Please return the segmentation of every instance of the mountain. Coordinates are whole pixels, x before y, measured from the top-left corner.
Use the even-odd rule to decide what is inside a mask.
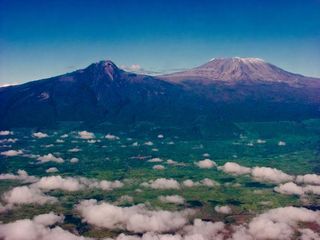
[[[208,81],[210,84],[210,80],[234,82],[235,81],[259,81],[280,82],[287,83],[291,85],[299,84],[307,81],[318,80],[310,77],[305,77],[301,75],[288,72],[259,58],[246,58],[234,57],[232,58],[215,58],[200,66],[193,69],[161,76],[162,78],[169,79],[173,81],[197,80]]]
[[[257,121],[291,119],[302,119],[314,117],[320,117],[320,79],[310,78],[287,72],[273,65],[256,58],[231,58],[229,59],[215,59],[201,66],[186,71],[156,77],[127,72],[118,68],[112,61],[103,61],[92,64],[86,68],[59,76],[14,86],[0,88],[0,128],[54,126],[57,122],[66,121],[82,121],[94,125],[108,122],[119,124],[136,124],[142,122],[150,122],[162,125],[194,128],[200,126],[220,128],[218,123],[229,123],[235,121]],[[232,129],[232,125],[226,124]]]
[[[187,111],[191,113],[201,101],[194,99],[190,102],[191,97],[180,86],[149,76],[132,73],[121,70],[112,61],[102,61],[90,65],[87,68],[52,78],[30,82],[20,85],[0,88],[0,109],[2,116],[0,119],[0,127],[14,127],[53,126],[58,121],[80,121],[95,122],[108,121],[116,123],[132,123],[142,121],[171,122],[180,121],[179,116],[186,120],[190,117],[182,115],[183,112]],[[185,100],[191,104],[184,104]],[[175,112],[176,116],[171,115]]]
[[[178,84],[187,91],[190,91],[199,97],[204,98],[215,105],[215,109],[219,115],[228,119],[241,120],[266,120],[289,119],[298,119],[312,117],[319,117],[320,105],[320,79],[308,77],[301,75],[288,72],[259,58],[243,58],[236,57],[232,58],[223,58],[213,59],[207,63],[189,70],[160,76],[157,76],[161,79]]]

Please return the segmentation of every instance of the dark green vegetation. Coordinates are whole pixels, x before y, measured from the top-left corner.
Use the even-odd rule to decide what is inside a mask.
[[[73,177],[78,176],[103,180],[120,180],[124,182],[124,187],[110,191],[104,191],[100,189],[89,189],[75,192],[51,191],[50,195],[60,198],[58,203],[40,206],[36,205],[25,205],[0,214],[0,221],[8,222],[23,218],[29,218],[35,215],[52,211],[66,215],[64,228],[74,230],[86,236],[103,237],[117,234],[106,230],[95,229],[83,223],[74,210],[74,205],[81,200],[94,198],[123,206],[127,206],[144,202],[152,208],[175,210],[190,208],[198,209],[197,215],[203,219],[222,220],[227,223],[241,223],[251,218],[255,214],[267,209],[292,205],[297,206],[304,206],[316,208],[320,206],[320,197],[311,195],[307,206],[296,196],[281,195],[273,191],[274,184],[256,182],[247,176],[234,176],[223,173],[215,168],[209,169],[200,169],[193,162],[209,158],[214,160],[218,165],[222,165],[226,162],[233,161],[247,167],[264,166],[276,168],[293,175],[311,173],[320,173],[320,120],[309,120],[301,122],[263,122],[237,123],[233,137],[203,138],[196,137],[192,139],[192,134],[179,135],[171,130],[158,128],[151,125],[138,127],[134,129],[121,130],[113,125],[105,126],[103,131],[93,128],[79,129],[93,132],[99,142],[91,143],[79,138],[77,134],[78,128],[75,124],[64,125],[54,130],[40,129],[50,136],[46,138],[36,139],[31,136],[31,129],[14,129],[14,135],[9,137],[19,139],[16,143],[10,143],[11,148],[1,146],[0,152],[11,149],[22,150],[27,154],[43,155],[51,153],[64,159],[65,163],[56,163],[52,162],[40,164],[34,159],[21,156],[9,157],[0,156],[0,173],[15,173],[19,169],[26,170],[30,175],[41,176],[54,175],[69,176]],[[162,190],[143,187],[139,184],[158,178],[172,178],[180,182],[189,179],[197,181],[207,178],[220,182],[220,186],[212,187],[200,186],[176,190]],[[176,205],[159,201],[158,196],[178,194],[186,199],[185,204]],[[0,180],[0,195],[15,186],[23,185],[18,181]],[[230,205],[233,211],[229,216],[216,213],[213,208],[218,205]],[[108,140],[103,137],[108,133],[118,136],[121,140]],[[45,173],[50,166],[59,168],[59,173]],[[185,165],[170,165],[166,163],[169,158]],[[155,157],[161,158],[164,162],[154,163],[146,161]],[[118,200],[125,195],[133,197],[133,202]],[[157,164],[165,165],[165,170],[155,170],[151,168]],[[75,156],[79,159],[79,163],[70,163],[69,160]],[[68,134],[63,143],[56,142],[64,134]],[[74,148],[80,148],[80,152],[73,152],[67,151]],[[279,141],[284,141],[286,146],[278,146]],[[163,134],[165,138],[159,138],[158,134]],[[259,144],[258,139],[267,141]],[[146,145],[150,140],[154,145]],[[204,157],[203,154],[209,154],[211,157]],[[2,135],[1,139],[8,138]]]

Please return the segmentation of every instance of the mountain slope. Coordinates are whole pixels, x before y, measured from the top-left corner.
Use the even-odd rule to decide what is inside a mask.
[[[103,61],[92,64],[86,68],[56,77],[31,82],[15,86],[0,88],[0,128],[53,126],[60,121],[82,121],[93,124],[108,122],[120,124],[134,124],[145,121],[168,126],[188,127],[201,126],[218,128],[217,122],[227,123],[234,121],[260,121],[320,117],[320,79],[309,78],[299,75],[290,73],[257,59],[235,59],[214,60],[199,67],[183,72],[154,77],[127,72],[120,69],[111,61]]]
[[[205,81],[206,80],[212,80],[233,82],[236,81],[260,81],[279,82],[286,83],[293,85],[300,83],[304,81],[311,81],[316,79],[305,77],[301,75],[288,72],[276,66],[266,62],[264,60],[257,58],[243,58],[236,57],[232,58],[221,58],[213,59],[207,63],[195,68],[188,70],[184,71],[161,76],[163,78],[168,79],[179,82],[180,81],[198,79]]]
[[[53,124],[57,121],[98,121],[106,119],[110,121],[121,122],[132,122],[142,120],[152,120],[156,118],[160,121],[164,121],[172,116],[167,112],[172,112],[179,104],[182,89],[173,84],[148,76],[134,74],[123,71],[110,61],[103,61],[91,65],[85,69],[48,79],[36,81],[12,87],[0,88],[0,109],[3,115],[0,121],[1,126],[31,126],[48,125]]]

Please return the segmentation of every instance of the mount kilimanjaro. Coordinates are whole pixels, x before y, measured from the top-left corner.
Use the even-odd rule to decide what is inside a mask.
[[[0,129],[18,127],[46,127],[55,126],[58,122],[71,121],[80,121],[92,124],[98,124],[106,122],[121,124],[135,124],[141,122],[150,122],[162,125],[175,126],[186,126],[209,125],[218,122],[284,120],[298,120],[320,117],[320,79],[308,77],[288,72],[257,58],[237,58],[228,58],[214,59],[204,65],[182,72],[158,76],[143,75],[124,71],[108,60],[92,64],[86,68],[62,75],[19,85],[0,88]]]

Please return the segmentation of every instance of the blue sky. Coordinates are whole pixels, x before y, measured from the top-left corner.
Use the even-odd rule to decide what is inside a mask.
[[[216,1],[212,0],[164,0],[160,1],[142,0],[54,0],[50,1],[34,0],[0,0],[0,83],[19,83],[48,77],[72,71],[103,59],[111,59],[118,65],[127,65],[138,64],[144,69],[155,71],[165,71],[197,66],[214,57],[229,57],[233,56],[262,58],[289,71],[320,77],[320,0],[241,0]]]

